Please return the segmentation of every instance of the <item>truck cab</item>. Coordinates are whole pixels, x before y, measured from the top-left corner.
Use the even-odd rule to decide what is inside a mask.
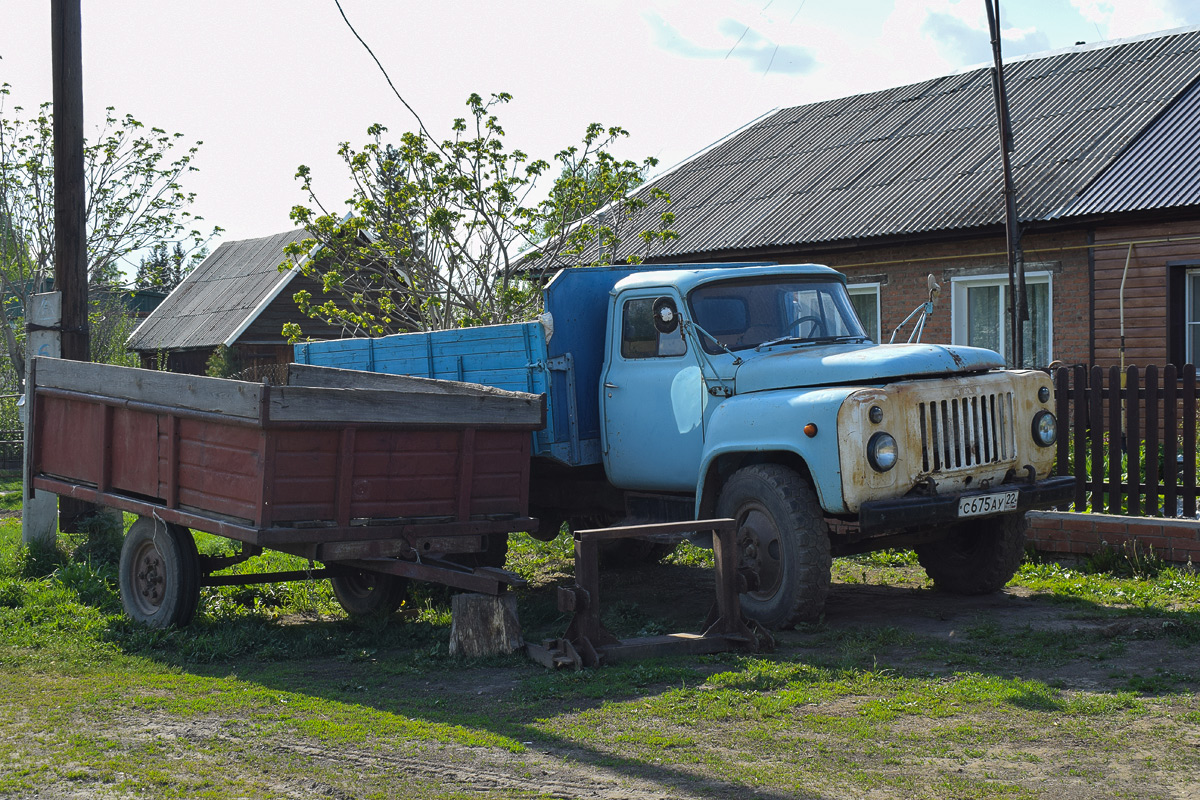
[[[611,293],[600,404],[603,411],[602,450],[607,477],[618,489],[686,494],[693,498],[696,517],[731,516],[738,519],[743,559],[757,583],[744,600],[749,614],[774,626],[786,626],[821,613],[832,555],[912,544],[937,584],[962,592],[995,591],[1010,579],[1023,552],[1025,510],[1065,500],[1074,481],[1051,476],[1055,438],[1051,382],[1042,371],[1007,371],[997,353],[979,348],[928,344],[876,344],[867,337],[850,303],[843,274],[819,265],[776,265],[728,270],[697,269],[641,273],[617,282]],[[847,533],[831,536],[830,521]]]

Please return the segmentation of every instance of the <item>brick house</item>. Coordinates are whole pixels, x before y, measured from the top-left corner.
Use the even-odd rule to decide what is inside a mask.
[[[1000,159],[990,68],[980,68],[910,86],[780,110],[718,143],[652,183],[670,195],[670,206],[652,200],[630,227],[650,226],[663,210],[675,212],[678,237],[651,252],[648,262],[761,260],[826,263],[845,272],[864,323],[882,341],[926,297],[926,274],[933,273],[943,289],[923,339],[986,346],[1006,354],[1008,282]],[[1013,161],[1032,318],[1025,331],[1026,365],[1119,363],[1123,306],[1127,363],[1193,362],[1200,353],[1200,27],[1013,59],[1005,67],[1015,147]],[[639,243],[624,242],[616,256],[634,253]]]

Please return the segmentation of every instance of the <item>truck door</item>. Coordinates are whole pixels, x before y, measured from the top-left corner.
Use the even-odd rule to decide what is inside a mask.
[[[600,389],[604,431],[604,461],[609,480],[619,488],[667,491],[694,491],[703,439],[703,418],[706,396],[700,368],[679,328],[665,335],[654,328],[652,313],[654,301],[666,293],[660,290],[652,294],[623,294],[615,304],[606,347],[608,355]]]

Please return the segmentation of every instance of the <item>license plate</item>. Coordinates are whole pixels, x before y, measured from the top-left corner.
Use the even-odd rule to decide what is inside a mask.
[[[1010,491],[1008,492],[970,496],[961,498],[958,509],[958,517],[964,517],[978,516],[1017,510],[1018,491]]]

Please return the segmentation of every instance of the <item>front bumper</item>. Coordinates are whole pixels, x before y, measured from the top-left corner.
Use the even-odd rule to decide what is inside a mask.
[[[1033,482],[1012,482],[998,485],[986,491],[957,493],[941,495],[908,496],[894,499],[864,502],[860,509],[859,527],[863,534],[872,535],[915,528],[939,526],[959,522],[958,505],[962,498],[1018,490],[1017,510],[1021,512],[1067,504],[1073,499],[1077,480],[1072,476],[1056,476]],[[980,517],[967,517],[974,520]]]

